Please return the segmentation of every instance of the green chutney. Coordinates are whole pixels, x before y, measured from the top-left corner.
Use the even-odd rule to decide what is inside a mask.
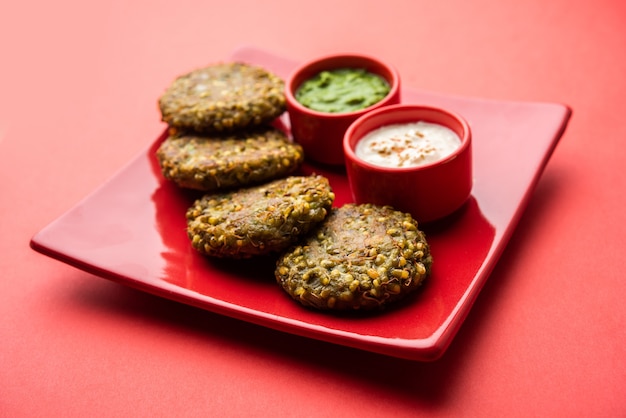
[[[304,106],[313,110],[330,113],[346,113],[366,108],[382,100],[390,92],[390,86],[385,79],[364,69],[354,68],[341,68],[332,70],[323,71],[303,82],[296,92],[295,97],[298,102]]]

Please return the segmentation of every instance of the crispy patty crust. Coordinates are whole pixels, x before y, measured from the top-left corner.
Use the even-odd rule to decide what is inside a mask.
[[[335,197],[327,178],[320,176],[292,176],[258,186],[227,193],[206,195],[194,203],[187,212],[188,235],[194,248],[204,254],[217,257],[242,258],[282,251],[292,244],[327,216]]]
[[[283,132],[272,127],[223,135],[190,135],[170,136],[161,144],[156,153],[164,177],[175,182],[182,187],[210,192],[247,186],[283,177],[292,173],[299,167],[304,158],[302,147],[289,141]]]
[[[346,204],[340,208],[333,208],[326,220],[311,232],[304,242],[294,245],[281,256],[277,263],[275,273],[278,284],[294,299],[305,306],[323,310],[374,310],[400,299],[417,289],[430,273],[432,262],[429,246],[417,223],[410,214],[399,212],[388,206]]]
[[[281,78],[261,67],[238,62],[230,62],[216,64],[195,70],[176,78],[159,99],[159,106],[163,121],[179,131],[212,132],[225,132],[262,125],[281,115],[286,110],[286,100],[284,94],[284,82]]]

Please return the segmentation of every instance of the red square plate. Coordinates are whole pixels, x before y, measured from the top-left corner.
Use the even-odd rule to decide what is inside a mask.
[[[264,258],[236,262],[207,259],[192,249],[186,235],[184,213],[196,195],[177,188],[162,178],[153,154],[164,135],[103,185],[32,238],[31,245],[34,250],[96,275],[170,299],[282,331],[398,357],[416,360],[432,360],[441,356],[458,330],[511,235],[543,170],[566,127],[571,111],[561,104],[499,101],[453,96],[403,89],[402,102],[435,105],[458,112],[468,120],[473,132],[475,182],[471,198],[455,215],[444,222],[425,228],[434,260],[432,275],[420,291],[408,301],[381,314],[361,316],[321,313],[303,308],[278,287],[273,275],[274,259]],[[297,62],[255,48],[241,48],[229,58],[264,66],[285,78]],[[316,172],[328,177],[335,192],[337,206],[352,201],[345,173],[308,165],[303,168],[304,173]]]

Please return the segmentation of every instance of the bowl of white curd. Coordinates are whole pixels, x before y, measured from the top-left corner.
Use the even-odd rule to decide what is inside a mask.
[[[350,125],[344,136],[343,144],[346,170],[355,203],[369,203],[392,206],[396,209],[409,213],[420,222],[431,222],[451,214],[461,207],[471,194],[472,184],[472,159],[470,126],[462,116],[447,110],[431,106],[400,104],[386,107],[366,113]]]

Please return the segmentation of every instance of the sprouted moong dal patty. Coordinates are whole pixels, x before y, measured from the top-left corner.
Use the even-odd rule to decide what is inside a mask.
[[[188,135],[170,136],[161,144],[156,154],[164,177],[177,183],[179,186],[208,192],[251,185],[271,180],[288,175],[295,171],[303,161],[304,155],[301,145],[290,142],[283,132],[273,127],[220,135]]]
[[[228,62],[215,64],[189,72],[176,78],[159,99],[159,106],[163,121],[177,130],[203,132],[226,132],[261,125],[271,121],[284,112],[286,108],[286,100],[284,94],[284,81],[276,75],[261,67],[238,62]]]
[[[291,297],[305,306],[323,310],[370,310],[377,309],[402,298],[417,289],[430,273],[432,262],[429,246],[417,223],[410,215],[385,206],[347,204],[339,208],[333,208],[325,221],[309,233],[304,241],[293,246],[284,253],[277,262],[275,273],[277,282]]]
[[[227,193],[206,195],[194,203],[186,213],[188,228],[187,232],[193,247],[200,252],[209,256],[233,258],[246,258],[257,255],[267,254],[284,250],[326,217],[335,198],[327,178],[320,176],[292,176],[258,186]]]

